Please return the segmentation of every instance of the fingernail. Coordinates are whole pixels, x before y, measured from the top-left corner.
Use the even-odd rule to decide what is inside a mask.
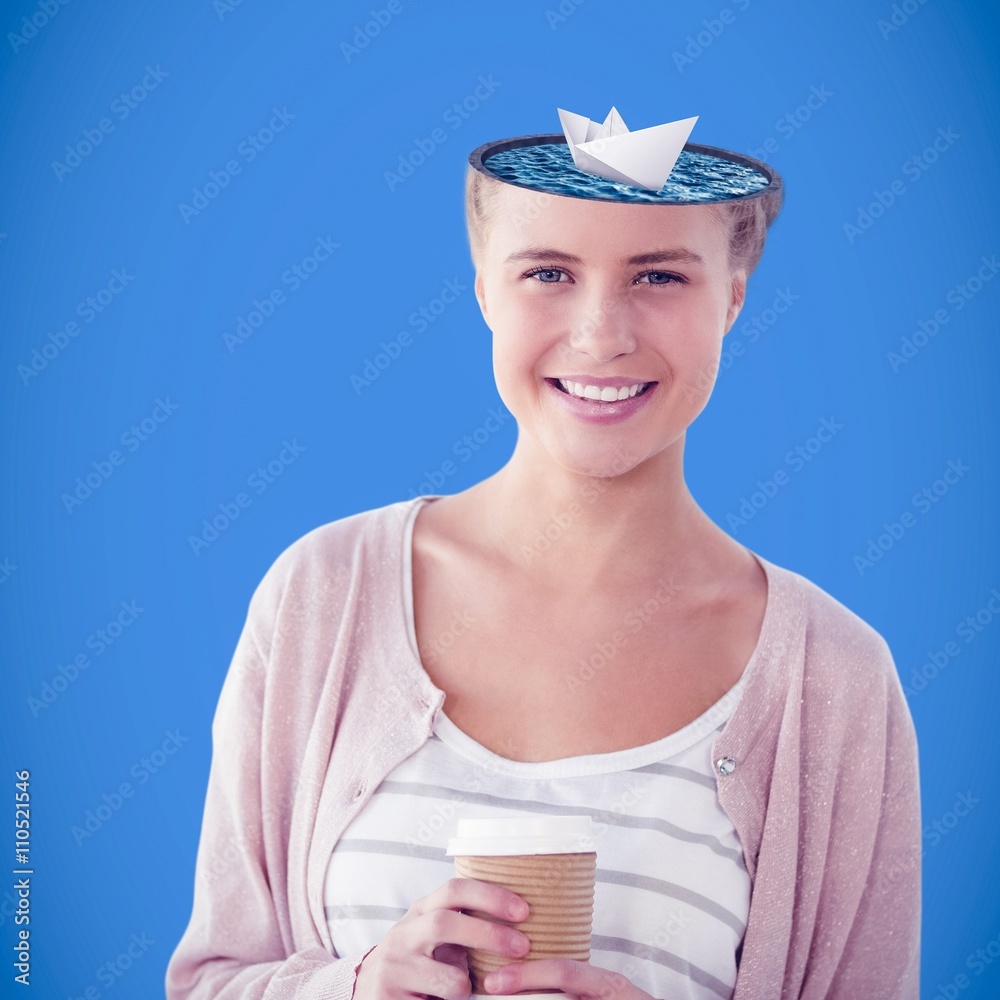
[[[502,984],[502,976],[497,972],[492,972],[484,978],[484,987],[492,992],[500,989]]]

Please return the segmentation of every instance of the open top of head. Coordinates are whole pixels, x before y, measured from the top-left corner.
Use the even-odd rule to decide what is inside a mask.
[[[656,191],[619,182],[581,169],[577,166],[564,136],[557,133],[517,137],[489,142],[475,149],[469,156],[470,166],[493,180],[550,194],[594,200],[654,204],[711,204],[763,197],[775,198],[782,186],[781,177],[768,165],[747,156],[719,148],[689,143],[685,144],[663,186]]]

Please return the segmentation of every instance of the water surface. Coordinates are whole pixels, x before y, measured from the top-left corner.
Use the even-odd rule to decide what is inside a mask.
[[[569,148],[564,142],[514,147],[492,155],[483,161],[485,167],[503,181],[553,194],[614,201],[633,202],[699,203],[727,200],[761,190],[769,185],[768,177],[749,165],[711,155],[683,150],[665,184],[658,192],[619,183],[578,169],[573,162]]]

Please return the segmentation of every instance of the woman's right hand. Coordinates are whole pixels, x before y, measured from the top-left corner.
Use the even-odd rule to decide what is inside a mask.
[[[356,979],[354,1000],[407,1000],[414,997],[435,997],[441,1000],[468,1000],[472,989],[467,968],[463,961],[465,948],[483,949],[516,960],[525,956],[531,947],[527,936],[512,927],[460,912],[467,909],[488,913],[500,920],[516,922],[528,916],[528,906],[520,896],[504,887],[472,878],[455,877],[415,902],[363,961]],[[448,953],[456,956],[456,963],[440,960]]]

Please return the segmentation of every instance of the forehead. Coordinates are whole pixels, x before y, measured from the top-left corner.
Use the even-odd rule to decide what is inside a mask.
[[[507,184],[499,184],[497,190],[489,241],[495,250],[505,253],[524,244],[559,245],[560,249],[571,250],[582,256],[582,251],[589,250],[592,256],[604,253],[617,258],[631,252],[669,245],[680,245],[698,250],[706,259],[725,254],[727,243],[726,227],[721,211],[715,205],[660,205],[617,203],[553,195]]]

